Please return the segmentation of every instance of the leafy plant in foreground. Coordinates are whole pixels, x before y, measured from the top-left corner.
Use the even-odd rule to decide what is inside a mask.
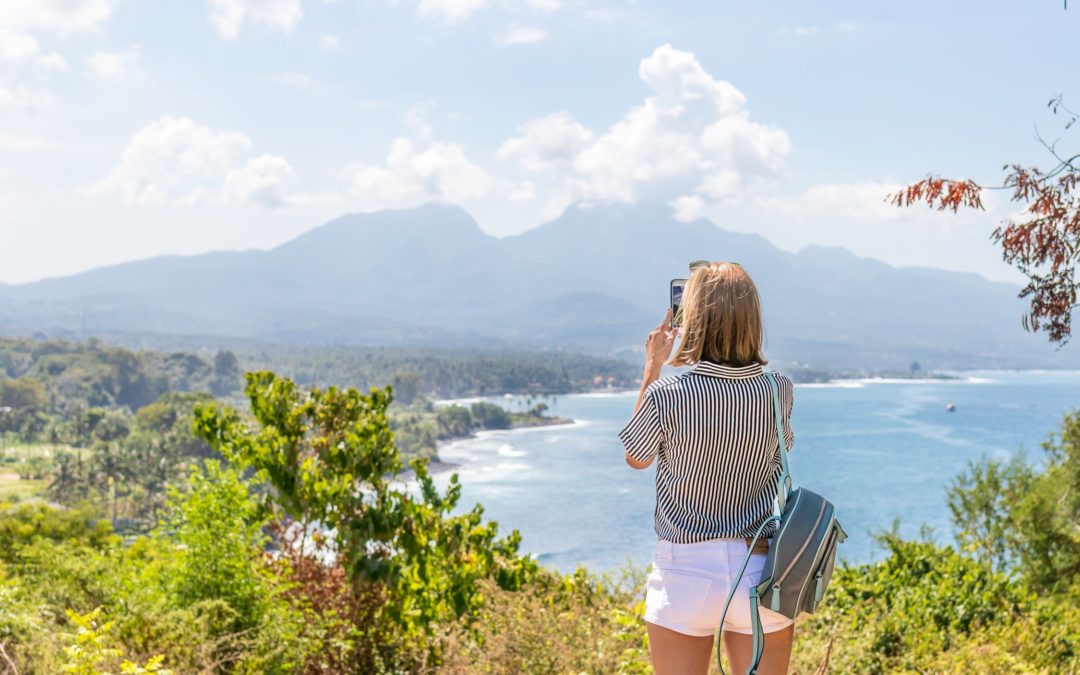
[[[484,521],[481,506],[454,516],[462,488],[454,475],[446,492],[440,492],[427,472],[425,460],[412,461],[416,484],[414,490],[394,481],[402,466],[387,419],[391,390],[372,389],[366,396],[353,389],[301,390],[291,381],[268,372],[248,373],[246,391],[257,426],[253,428],[232,409],[206,405],[196,407],[195,431],[231,462],[254,471],[269,487],[267,504],[280,522],[294,524],[302,533],[295,545],[302,555],[309,547],[308,532],[316,544],[325,539],[356,588],[373,584],[387,588],[387,600],[380,614],[402,628],[406,635],[426,633],[435,622],[448,621],[477,610],[484,601],[477,580],[491,577],[502,589],[517,589],[536,575],[536,562],[518,555],[520,537],[516,532],[499,539],[496,523]]]

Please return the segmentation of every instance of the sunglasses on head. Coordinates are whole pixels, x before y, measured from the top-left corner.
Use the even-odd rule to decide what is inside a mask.
[[[692,272],[699,267],[702,267],[710,265],[715,263],[713,261],[705,260],[696,260],[689,263],[689,270]],[[720,264],[724,264],[733,265],[739,268],[739,264],[734,262],[723,262]]]

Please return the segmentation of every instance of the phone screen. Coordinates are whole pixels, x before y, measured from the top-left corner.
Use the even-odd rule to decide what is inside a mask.
[[[686,279],[673,279],[670,284],[670,302],[672,314],[672,319],[671,323],[674,328],[680,325],[680,312]]]

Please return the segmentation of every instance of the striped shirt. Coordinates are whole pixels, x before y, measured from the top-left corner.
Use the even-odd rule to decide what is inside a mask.
[[[646,389],[639,409],[619,434],[628,455],[641,463],[656,459],[656,493],[655,530],[660,539],[676,543],[694,543],[715,539],[753,536],[758,526],[774,511],[774,500],[781,471],[779,451],[770,387],[760,364],[734,367],[703,361],[683,373],[659,379]],[[786,447],[790,449],[795,441],[789,422],[793,404],[793,384],[787,377],[777,374]],[[762,536],[772,536],[776,524],[768,526]]]

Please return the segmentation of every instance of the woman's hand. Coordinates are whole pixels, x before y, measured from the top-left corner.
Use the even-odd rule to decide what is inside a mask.
[[[654,373],[658,375],[663,364],[669,360],[673,347],[674,342],[679,330],[671,325],[672,313],[670,307],[666,312],[665,316],[661,323],[651,331],[647,338],[646,345],[646,373]]]

